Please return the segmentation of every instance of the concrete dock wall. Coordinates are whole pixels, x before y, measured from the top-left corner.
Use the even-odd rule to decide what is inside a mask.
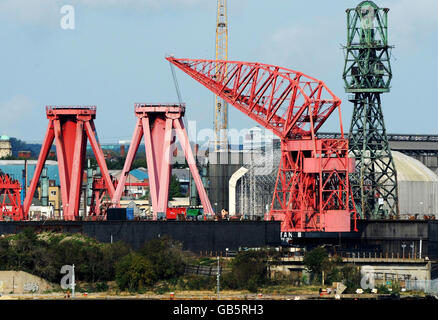
[[[124,241],[135,249],[140,248],[146,241],[168,235],[172,238],[183,243],[183,249],[192,251],[196,253],[205,252],[225,252],[227,247],[230,250],[237,250],[241,247],[252,247],[275,246],[280,245],[280,222],[250,221],[246,222],[236,221],[211,221],[195,222],[173,221],[103,221],[99,222],[89,221],[76,222],[58,221],[44,222],[0,222],[0,234],[15,234],[30,226],[38,232],[47,231],[81,233],[106,243],[120,241]]]

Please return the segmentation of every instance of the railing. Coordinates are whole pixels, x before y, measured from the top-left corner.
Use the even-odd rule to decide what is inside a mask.
[[[398,141],[419,142],[438,142],[438,135],[416,134],[387,134],[388,140],[391,141]],[[318,138],[332,138],[337,139],[341,137],[341,133],[329,132],[319,132],[316,134]]]
[[[185,274],[193,274],[207,276],[216,276],[217,274],[218,269],[217,265],[204,266],[198,265],[186,265],[185,268]],[[222,272],[222,268],[220,268],[219,271]]]
[[[76,105],[78,106],[46,106],[46,111],[52,110],[65,109],[84,109],[91,110],[95,111],[96,110],[96,106],[95,105],[87,106],[80,106]]]
[[[135,109],[139,107],[184,107],[187,105],[184,103],[134,103],[134,107]]]
[[[423,263],[429,260],[422,258],[418,258],[418,253],[414,253],[413,255],[409,252],[404,255],[399,253],[367,252],[341,252],[331,256],[332,258],[336,257],[340,257],[344,262],[390,262],[413,263]],[[302,255],[296,255],[292,256],[285,256],[281,258],[282,261],[287,262],[303,262],[304,256]]]

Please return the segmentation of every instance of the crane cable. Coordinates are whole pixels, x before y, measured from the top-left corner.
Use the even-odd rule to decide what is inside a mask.
[[[179,105],[181,106],[183,105],[182,98],[179,86],[176,75],[174,67],[174,66],[169,60],[169,63],[171,70],[172,75],[175,88],[178,99]],[[185,129],[188,135],[186,118],[184,117],[183,116],[183,121]],[[189,146],[190,148],[190,144],[189,142]]]

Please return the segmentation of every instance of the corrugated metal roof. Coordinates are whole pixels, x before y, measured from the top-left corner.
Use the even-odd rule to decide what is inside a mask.
[[[148,180],[148,176],[147,169],[143,168],[138,168],[130,171],[129,174],[127,181],[132,182],[141,182],[145,180]],[[122,170],[109,170],[109,174],[118,180],[119,180],[122,172]]]
[[[130,171],[131,176],[132,175],[141,181],[149,179],[148,178],[148,173],[144,171],[139,168],[135,169]]]
[[[425,181],[434,182],[438,182],[438,177],[433,171],[428,168],[421,162],[411,157],[396,151],[392,151],[394,161],[397,172],[397,177],[398,181],[420,181],[427,182]]]

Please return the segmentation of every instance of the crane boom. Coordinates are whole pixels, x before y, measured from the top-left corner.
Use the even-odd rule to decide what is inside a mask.
[[[271,130],[281,138],[294,138],[309,137],[321,127],[334,110],[340,106],[341,100],[332,93],[323,82],[299,72],[292,70],[271,65],[249,62],[214,60],[177,59],[173,57],[167,57],[166,59],[205,86],[217,95],[243,112],[266,128]]]
[[[350,217],[356,218],[355,208],[350,206],[353,202],[351,197],[348,174],[354,170],[354,159],[348,158],[348,139],[344,140],[340,109],[341,100],[332,93],[323,82],[299,72],[276,66],[258,63],[220,60],[182,59],[168,57],[166,59],[230,104],[281,138],[281,158],[270,210],[265,218],[282,221],[281,230],[285,232],[296,231],[315,231],[338,232],[350,231]],[[315,134],[337,108],[339,112],[341,139],[317,139]]]

